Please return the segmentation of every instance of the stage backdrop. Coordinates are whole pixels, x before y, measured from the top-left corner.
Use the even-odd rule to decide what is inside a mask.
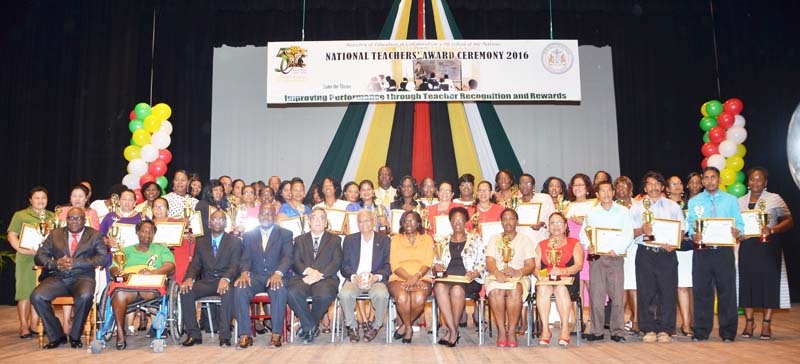
[[[226,174],[244,179],[247,183],[277,175],[284,179],[298,175],[310,184],[332,140],[346,109],[346,104],[336,105],[267,106],[264,77],[267,56],[265,47],[221,47],[214,50],[210,174],[212,178]],[[547,176],[555,175],[566,179],[578,172],[592,174],[599,169],[605,169],[615,176],[620,175],[611,49],[607,47],[581,46],[581,86],[583,98],[580,104],[494,104],[497,112],[523,170],[534,175],[539,189]]]

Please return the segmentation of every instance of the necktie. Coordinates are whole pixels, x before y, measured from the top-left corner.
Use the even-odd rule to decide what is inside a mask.
[[[212,239],[212,242],[213,254],[215,258],[217,255],[218,247],[218,243],[217,241]]]
[[[262,250],[265,251],[267,246],[269,236],[268,235],[265,231],[262,230],[261,239],[262,237]]]
[[[316,258],[319,248],[319,237],[315,237],[314,240],[313,244],[313,248],[314,258]]]
[[[72,240],[70,246],[70,256],[73,256],[76,249],[78,245],[78,240],[77,238],[78,234],[76,233],[72,233]]]

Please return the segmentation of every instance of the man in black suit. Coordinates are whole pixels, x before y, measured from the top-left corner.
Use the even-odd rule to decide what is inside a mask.
[[[288,273],[292,260],[293,247],[292,238],[292,232],[274,224],[275,214],[271,204],[262,204],[259,213],[260,227],[251,230],[243,234],[242,253],[239,265],[240,277],[235,281],[233,290],[236,318],[238,323],[239,347],[243,349],[253,344],[253,338],[249,336],[252,330],[250,318],[249,302],[258,293],[267,292],[270,298],[270,313],[272,317],[272,336],[269,347],[278,348],[283,344],[281,334],[284,323],[288,292],[286,287],[288,280]]]
[[[292,268],[296,275],[290,279],[288,303],[300,319],[301,329],[297,334],[303,338],[304,344],[310,344],[319,333],[318,324],[334,300],[337,294],[339,282],[337,274],[340,268],[342,257],[341,242],[340,238],[325,231],[326,219],[326,211],[320,207],[314,207],[309,218],[310,232],[299,236],[295,240]],[[307,298],[312,300],[311,309],[308,305]]]
[[[68,340],[59,321],[55,316],[51,302],[57,297],[73,295],[74,303],[73,309],[74,321],[68,338],[72,348],[82,348],[81,336],[85,321],[92,305],[95,286],[95,266],[104,266],[107,259],[107,250],[101,234],[91,227],[85,227],[85,211],[76,207],[69,210],[67,217],[67,227],[53,230],[38,250],[34,258],[35,263],[51,273],[34,290],[31,295],[32,305],[41,318],[49,340],[44,349],[56,348]]]
[[[375,311],[375,321],[370,324],[363,334],[363,340],[368,343],[375,338],[382,324],[388,303],[389,295],[386,282],[391,274],[390,263],[390,238],[386,235],[374,233],[375,219],[371,211],[362,208],[357,215],[359,232],[346,236],[343,243],[343,260],[341,272],[346,280],[339,294],[349,340],[353,342],[359,342],[358,323],[354,315],[356,303],[356,297],[363,293],[368,293]]]
[[[227,222],[227,216],[222,210],[217,210],[210,217],[209,225],[211,233],[198,238],[195,249],[195,253],[186,273],[184,281],[180,286],[181,298],[182,318],[187,335],[187,339],[181,344],[185,346],[192,346],[196,344],[202,344],[202,335],[197,322],[195,300],[206,296],[217,295],[221,296],[221,305],[219,327],[220,346],[225,345],[230,346],[232,310],[233,306],[233,296],[229,289],[231,280],[236,278],[238,271],[238,266],[241,255],[241,241],[234,237],[224,232]]]

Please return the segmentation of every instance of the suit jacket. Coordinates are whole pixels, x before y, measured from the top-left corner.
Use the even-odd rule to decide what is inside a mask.
[[[296,274],[301,275],[308,268],[314,268],[324,275],[323,281],[330,280],[334,280],[338,287],[338,279],[337,275],[341,266],[342,258],[341,239],[336,235],[331,234],[326,231],[322,235],[317,256],[314,259],[313,248],[313,240],[310,232],[298,236],[295,240],[293,254],[293,263],[292,268]]]
[[[44,267],[48,270],[50,276],[59,276],[63,277],[74,276],[89,276],[94,277],[94,270],[96,266],[105,266],[108,258],[108,250],[104,242],[103,237],[100,232],[90,227],[85,227],[83,233],[76,249],[73,255],[73,268],[69,271],[58,271],[56,261],[61,258],[69,255],[70,243],[70,234],[65,226],[52,231],[38,250],[34,258],[36,264]]]
[[[226,278],[232,281],[236,278],[238,271],[239,260],[241,256],[241,240],[224,232],[215,258],[212,245],[211,233],[209,232],[197,240],[194,256],[187,270],[184,280],[191,278],[197,280],[197,276],[202,280],[215,280]]]
[[[239,272],[249,271],[251,275],[256,276],[270,277],[276,271],[283,273],[284,277],[288,279],[288,272],[292,262],[293,252],[292,231],[279,227],[276,223],[273,227],[268,239],[266,252],[263,248],[261,228],[259,227],[246,232],[243,236],[241,257],[239,263]]]
[[[373,233],[373,247],[371,269],[371,274],[382,274],[382,280],[378,282],[385,282],[391,274],[390,261],[390,251],[391,241],[389,237],[385,235],[377,233]],[[343,243],[343,261],[341,271],[344,278],[349,280],[352,275],[357,273],[360,260],[361,246],[361,232],[352,234],[346,236]]]

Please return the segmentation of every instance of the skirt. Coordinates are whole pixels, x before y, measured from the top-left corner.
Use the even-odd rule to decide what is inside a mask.
[[[691,288],[693,285],[692,271],[692,267],[693,251],[678,251],[676,252],[678,263],[678,288]]]
[[[517,282],[510,282],[500,283],[496,281],[493,275],[489,275],[485,278],[485,282],[486,293],[487,297],[492,290],[497,289],[501,289],[510,290],[515,288],[515,283],[521,284],[522,288],[522,301],[524,302],[527,298],[530,292],[531,284],[530,278],[527,276],[523,276],[518,279]]]
[[[15,289],[16,287],[15,298],[16,301],[29,300],[32,292],[37,285],[36,276],[36,271],[33,270],[34,262],[34,257],[30,255],[25,255],[16,253],[16,261],[15,266],[16,282]]]
[[[748,238],[741,242],[739,249],[738,271],[739,277],[739,307],[754,308],[780,308],[781,245],[778,236],[772,235],[768,243],[761,243],[758,238]]]
[[[637,290],[636,277],[636,268],[635,261],[636,253],[638,249],[638,244],[633,243],[626,251],[626,255],[624,259],[623,272],[623,282],[624,290]]]

